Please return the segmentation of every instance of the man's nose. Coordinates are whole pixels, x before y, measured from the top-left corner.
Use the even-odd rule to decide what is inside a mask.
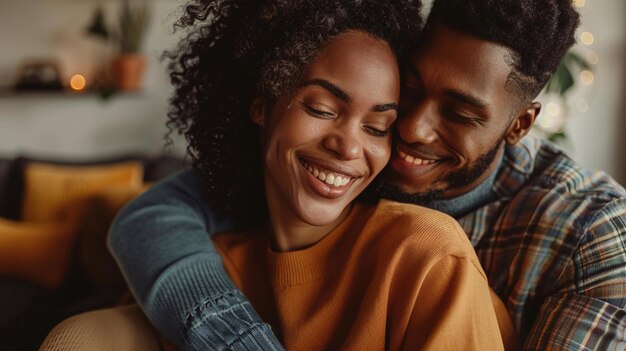
[[[402,141],[407,144],[417,143],[422,144],[429,144],[433,142],[437,139],[437,128],[438,120],[435,106],[426,103],[422,103],[400,115],[396,125],[398,132],[398,134]]]

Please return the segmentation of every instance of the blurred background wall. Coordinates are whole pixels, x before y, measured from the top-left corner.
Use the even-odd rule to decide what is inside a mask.
[[[566,147],[577,161],[592,169],[603,169],[616,178],[622,185],[626,185],[626,21],[626,0],[593,0],[577,1],[585,4],[580,10],[582,22],[578,33],[588,32],[593,34],[593,43],[589,45],[581,44],[580,36],[575,49],[584,54],[590,51],[596,53],[598,60],[595,66],[593,83],[587,86],[583,85],[572,94],[576,105],[576,99],[580,98],[588,102],[588,109],[585,113],[574,107],[571,111],[566,128],[571,142]]]
[[[175,43],[180,35],[172,33],[172,24],[177,17],[182,0],[142,0],[151,8],[151,19],[143,49],[148,62],[142,88],[139,92],[117,94],[108,100],[103,100],[96,94],[19,94],[0,91],[0,157],[27,155],[42,157],[88,158],[126,153],[158,154],[163,151],[163,136],[167,130],[164,126],[170,87],[165,71],[165,65],[159,61],[160,54]],[[568,100],[571,106],[564,122],[568,140],[561,145],[575,159],[588,168],[605,170],[621,183],[626,185],[626,137],[626,0],[581,1],[576,0],[582,15],[582,24],[579,33],[588,32],[593,35],[593,42],[589,45],[578,43],[574,49],[582,55],[596,55],[597,63],[593,65],[593,81],[589,84],[577,83]],[[104,47],[98,39],[85,35],[85,30],[92,23],[95,9],[100,5],[104,9],[107,23],[115,23],[121,0],[0,0],[0,89],[12,86],[15,82],[20,65],[30,59],[55,57],[62,68],[64,83],[75,73],[84,74],[88,82],[111,55],[111,49]],[[177,137],[173,153],[184,154],[185,142]]]
[[[137,92],[116,94],[108,100],[104,100],[94,93],[71,94],[55,93],[18,93],[0,92],[0,157],[26,154],[41,157],[82,158],[105,157],[126,153],[140,153],[154,155],[162,152],[168,99],[171,91],[164,64],[159,61],[161,53],[176,43],[178,36],[173,34],[172,27],[180,1],[170,0],[144,0],[152,12],[143,47],[143,52],[147,62],[143,79],[143,89]],[[113,54],[111,48],[104,45],[102,39],[86,35],[86,30],[92,22],[96,8],[102,5],[108,26],[114,27],[117,23],[121,0],[24,0],[18,1],[0,0],[0,89],[12,86],[16,81],[19,68],[23,63],[34,59],[55,58],[60,66],[64,85],[70,76],[79,73],[85,75],[88,85],[99,68],[107,64]],[[184,153],[184,140],[175,143],[174,153]]]

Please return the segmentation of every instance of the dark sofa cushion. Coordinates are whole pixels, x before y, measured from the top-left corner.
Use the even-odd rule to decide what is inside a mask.
[[[18,164],[12,159],[0,159],[0,217],[8,218],[16,221],[19,217],[21,202],[22,187],[20,183],[21,178]]]

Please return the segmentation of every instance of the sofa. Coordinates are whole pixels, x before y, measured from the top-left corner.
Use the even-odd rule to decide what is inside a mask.
[[[0,335],[3,339],[3,350],[35,350],[52,327],[69,316],[89,310],[112,306],[132,299],[122,276],[106,247],[106,236],[112,220],[121,207],[157,181],[186,167],[183,159],[168,155],[149,157],[138,155],[126,155],[119,157],[78,161],[26,157],[0,158]]]

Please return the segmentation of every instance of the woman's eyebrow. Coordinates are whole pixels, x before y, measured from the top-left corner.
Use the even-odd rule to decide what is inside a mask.
[[[334,84],[326,80],[322,79],[314,79],[305,81],[299,86],[302,87],[312,85],[320,86],[344,102],[349,103],[352,99],[349,94]],[[378,104],[373,106],[372,109],[373,112],[384,112],[390,110],[398,110],[398,103],[386,103],[384,104]]]
[[[322,79],[314,79],[310,80],[306,80],[300,84],[300,87],[311,85],[316,85],[321,87],[328,91],[335,96],[344,102],[349,103],[352,99],[349,94],[344,91],[340,88],[332,83],[326,80]]]
[[[398,104],[396,103],[388,103],[384,104],[374,105],[372,109],[373,112],[384,112],[390,110],[396,110],[396,112],[398,108]]]

